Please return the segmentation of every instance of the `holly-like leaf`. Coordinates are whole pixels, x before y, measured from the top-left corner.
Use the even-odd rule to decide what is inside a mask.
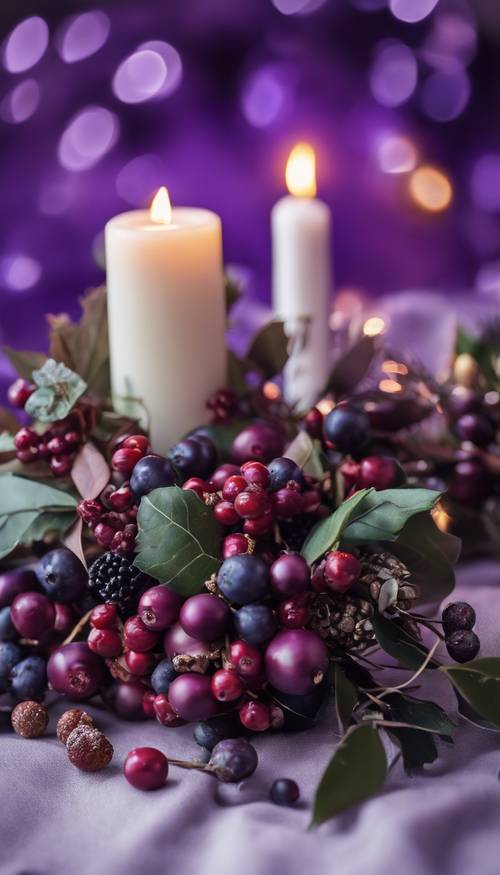
[[[438,752],[435,740],[432,734],[428,732],[406,727],[397,728],[388,728],[389,734],[395,738],[401,750],[405,771],[409,774],[436,760],[438,756]]]
[[[390,707],[393,720],[410,724],[416,729],[420,728],[431,731],[439,735],[450,735],[456,729],[456,725],[441,707],[435,702],[428,700],[422,700],[396,691],[385,697],[385,701]]]
[[[106,398],[110,393],[109,352],[106,291],[103,286],[90,291],[81,299],[82,315],[79,323],[74,323],[65,315],[48,317],[51,330],[50,355],[80,375],[87,384],[89,391]]]
[[[37,352],[17,350],[7,346],[3,346],[3,353],[15,369],[19,376],[27,380],[31,381],[33,371],[42,367],[47,360],[47,356]]]
[[[420,642],[412,636],[396,621],[375,613],[372,620],[375,635],[381,648],[405,667],[412,670],[419,669],[428,653],[427,648]],[[428,667],[436,667],[437,663],[432,659]]]
[[[33,371],[33,380],[38,387],[28,399],[25,409],[30,416],[42,422],[54,422],[66,417],[88,386],[81,377],[61,363],[57,363],[54,359],[48,359],[40,369]]]
[[[284,323],[280,321],[272,321],[263,327],[252,340],[247,356],[250,361],[254,363],[268,380],[282,371],[288,359],[288,339],[284,329]]]
[[[374,489],[364,489],[356,493],[340,505],[331,516],[321,521],[312,529],[303,546],[302,554],[310,566],[341,540],[344,530],[349,524],[352,518],[356,516],[360,506],[362,506],[365,499]]]
[[[458,537],[440,530],[429,513],[420,513],[409,519],[399,534],[397,541],[391,545],[391,550],[409,569],[413,583],[417,584],[419,589],[419,601],[423,602],[440,601],[453,591],[455,580],[453,566],[459,558],[461,547],[461,541]]]
[[[500,658],[482,658],[460,665],[442,666],[440,670],[444,672],[457,691],[482,718],[500,728]]]
[[[370,725],[362,724],[349,729],[336,750],[323,775],[315,795],[311,826],[318,826],[331,818],[377,793],[383,786],[387,771],[387,762],[385,752],[378,731]]]
[[[346,352],[342,354],[333,367],[324,394],[331,393],[338,400],[351,396],[361,381],[368,372],[376,354],[376,342],[375,338],[364,336],[356,341]]]
[[[220,563],[220,550],[222,531],[213,515],[212,509],[208,507],[191,491],[172,486],[154,490],[141,500],[137,521],[139,529],[136,545],[138,552],[134,565],[160,582],[167,584],[185,597],[201,592],[204,584],[217,570]]]
[[[356,544],[371,541],[393,542],[397,541],[403,529],[410,519],[418,514],[428,512],[434,507],[442,494],[433,490],[417,488],[396,488],[378,491],[371,490],[365,495],[363,500],[357,507],[343,535],[343,544]]]
[[[338,662],[335,666],[335,705],[337,718],[340,730],[344,734],[347,732],[352,718],[352,713],[358,701],[358,693],[356,688],[346,676]]]

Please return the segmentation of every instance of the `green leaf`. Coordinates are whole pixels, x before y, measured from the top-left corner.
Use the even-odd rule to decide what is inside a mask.
[[[428,512],[434,507],[442,494],[433,490],[417,488],[396,488],[378,491],[372,490],[365,496],[363,501],[356,509],[356,513],[344,532],[343,543],[349,544],[362,543],[369,541],[396,541],[407,522],[416,514]]]
[[[460,665],[444,666],[440,668],[447,676],[455,688],[480,716],[500,728],[500,658],[482,658]]]
[[[303,545],[302,554],[310,566],[325,553],[331,549],[341,538],[345,528],[349,525],[350,520],[357,514],[367,496],[375,490],[365,489],[359,491],[341,504],[331,516],[321,521],[314,527]]]
[[[38,515],[31,526],[26,530],[23,536],[22,542],[25,543],[42,540],[50,533],[54,533],[60,538],[68,531],[75,521],[75,513],[62,511],[56,512],[48,511]]]
[[[375,613],[372,619],[375,635],[380,646],[384,651],[397,660],[403,666],[412,670],[418,670],[429,652],[426,647],[402,628],[396,621]],[[436,667],[437,663],[431,659],[428,667]]]
[[[337,748],[323,775],[315,795],[311,826],[320,825],[336,815],[365,800],[379,791],[383,786],[387,771],[387,762],[385,752],[378,732],[373,726],[362,724],[349,730]]]
[[[456,728],[455,724],[441,707],[433,701],[418,699],[408,695],[398,692],[385,696],[385,701],[390,707],[393,720],[410,724],[414,727],[432,731],[439,735],[451,735]]]
[[[391,550],[410,570],[412,582],[419,586],[419,601],[423,602],[440,601],[452,592],[455,584],[455,575],[453,567],[460,555],[461,541],[458,537],[440,530],[429,513],[419,513],[410,519],[400,533],[397,541],[391,545]]]
[[[335,666],[335,701],[336,713],[339,726],[343,734],[347,733],[351,720],[353,711],[358,701],[358,693],[356,688],[346,676],[338,662]]]
[[[105,286],[90,290],[80,301],[83,315],[78,323],[73,323],[67,315],[50,316],[51,336],[50,355],[80,375],[87,384],[89,391],[103,397],[108,397],[110,393],[109,354],[107,307]]]
[[[500,733],[500,727],[483,718],[460,694],[457,689],[454,690],[458,703],[458,712],[466,721],[484,730]]]
[[[268,380],[282,371],[288,359],[288,339],[285,333],[283,321],[272,321],[263,327],[253,339],[246,357],[257,366]]]
[[[358,385],[367,373],[374,359],[376,351],[376,345],[375,338],[364,336],[356,341],[339,359],[335,364],[329,378],[324,394],[332,393],[337,400],[351,396]]]
[[[25,379],[31,381],[33,371],[42,367],[47,360],[47,356],[38,352],[24,351],[20,351],[4,345],[3,352],[18,374]]]
[[[435,740],[431,733],[411,728],[388,728],[389,734],[395,738],[398,743],[402,753],[404,768],[407,773],[411,773],[417,769],[421,769],[425,764],[429,764],[435,761],[438,756],[438,752]]]
[[[37,481],[7,473],[8,474],[0,474],[0,516],[29,512],[51,510],[76,510],[77,500],[70,494]]]
[[[33,371],[33,380],[38,387],[28,399],[25,409],[30,416],[42,422],[54,422],[66,417],[88,386],[78,374],[73,372],[62,363],[58,363],[53,359],[48,359],[40,369]]]
[[[0,434],[0,453],[2,454],[15,452],[15,446],[14,439],[13,435],[6,431],[2,431]]]
[[[304,431],[300,431],[287,448],[285,453],[286,457],[293,460],[299,467],[303,469],[306,475],[321,479],[325,473],[329,468],[329,462],[323,451],[320,441],[314,440]]]
[[[220,562],[220,547],[223,534],[213,515],[212,509],[208,507],[192,492],[175,486],[156,489],[141,500],[138,516],[139,532],[136,545],[139,552],[134,565],[162,583],[168,584],[176,591],[185,596],[189,596],[201,592],[204,584],[217,570]]]
[[[227,362],[228,372],[228,386],[239,398],[244,397],[248,394],[249,388],[246,380],[246,376],[252,369],[247,361],[237,356],[232,350],[228,350],[228,358]]]
[[[38,516],[38,511],[26,511],[18,513],[0,517],[0,559],[8,555],[22,543],[23,543],[26,537],[26,533],[35,522]]]
[[[238,282],[226,273],[224,279],[226,309],[226,313],[229,314],[232,308],[242,296],[242,291]]]

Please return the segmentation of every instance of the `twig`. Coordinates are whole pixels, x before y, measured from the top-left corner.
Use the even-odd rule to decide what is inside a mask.
[[[67,637],[63,642],[63,645],[65,645],[72,642],[76,637],[83,629],[88,622],[93,609],[91,609],[86,612],[75,626]]]
[[[381,699],[410,685],[425,671],[440,643],[439,638],[428,653],[422,664],[416,672],[405,682],[399,685],[393,687],[382,689],[380,697]],[[379,692],[378,687],[375,691]]]

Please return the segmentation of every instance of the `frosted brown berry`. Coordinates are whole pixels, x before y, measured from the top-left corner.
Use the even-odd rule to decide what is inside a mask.
[[[11,716],[12,727],[17,734],[25,738],[35,738],[40,736],[44,733],[48,723],[49,717],[48,709],[43,705],[34,701],[25,701],[18,704],[13,710]]]
[[[88,713],[78,708],[73,708],[64,712],[59,719],[56,728],[57,739],[65,745],[71,732],[79,725],[85,725],[89,727],[93,727],[93,719]]]
[[[113,756],[113,747],[104,734],[97,729],[80,723],[70,734],[67,739],[66,745],[70,762],[82,771],[93,772],[101,770],[109,764]]]

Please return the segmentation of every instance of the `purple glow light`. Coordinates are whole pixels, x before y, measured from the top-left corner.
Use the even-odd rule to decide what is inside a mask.
[[[165,170],[162,160],[155,154],[145,154],[134,158],[121,169],[116,180],[116,189],[119,195],[130,205],[138,207],[144,207],[150,202],[151,198],[161,185],[165,184]]]
[[[422,20],[428,16],[435,8],[439,0],[390,0],[389,5],[391,11],[394,16],[400,20],[409,23],[414,23]]]
[[[463,69],[453,72],[435,72],[428,77],[422,88],[421,95],[421,106],[426,115],[436,121],[447,122],[457,118],[464,110],[470,98],[471,89],[468,75]]]
[[[322,7],[327,0],[271,0],[276,9],[283,14],[287,15],[300,14],[308,14],[313,12]]]
[[[0,115],[2,119],[10,123],[15,124],[22,123],[31,117],[38,107],[40,98],[40,92],[37,82],[33,79],[26,79],[13,88],[11,92],[6,96],[0,105]]]
[[[1,264],[1,274],[4,285],[11,290],[15,292],[24,292],[36,285],[40,279],[42,271],[39,262],[25,254],[17,254],[3,258]]]
[[[411,49],[403,43],[395,40],[381,42],[377,50],[370,74],[370,85],[373,96],[381,104],[388,107],[398,106],[407,101],[413,93],[417,84],[418,72],[416,59]]]
[[[474,167],[471,179],[471,194],[474,201],[477,206],[487,212],[495,212],[500,211],[500,154],[491,153],[483,156],[477,161]]]
[[[167,79],[167,65],[159,53],[149,49],[136,51],[122,62],[115,73],[113,80],[113,90],[116,96],[124,103],[138,103],[146,101],[159,94]]]
[[[475,286],[477,291],[481,294],[493,297],[500,302],[500,261],[495,261],[483,265],[477,274]]]
[[[74,193],[74,189],[73,178],[68,176],[65,180],[59,179],[52,179],[44,181],[41,186],[38,198],[38,208],[40,212],[45,215],[59,215],[65,212],[69,207],[72,201]]]
[[[164,41],[156,40],[152,40],[140,45],[138,51],[150,51],[154,52],[162,58],[166,67],[166,77],[164,83],[153,96],[154,99],[162,99],[172,94],[181,84],[183,73],[183,68],[181,58],[177,50],[170,44]]]
[[[23,20],[14,28],[4,43],[3,52],[3,63],[6,69],[13,74],[23,72],[34,66],[43,56],[47,48],[49,37],[49,30],[45,20],[38,16],[33,16]]]
[[[64,168],[76,172],[86,170],[94,166],[112,147],[115,143],[119,132],[119,123],[115,115],[105,108],[97,106],[88,106],[83,109],[72,119],[61,137],[58,148],[59,161]]]
[[[103,11],[95,10],[71,17],[64,22],[56,38],[57,49],[63,61],[67,63],[73,63],[84,59],[96,53],[107,41],[111,27],[109,18]]]
[[[377,153],[377,157],[380,168],[384,173],[397,174],[409,172],[415,168],[417,159],[417,155],[416,150],[411,141],[404,137],[397,135],[388,135],[381,140],[378,146]]]
[[[254,126],[259,128],[268,126],[278,118],[287,101],[287,94],[281,77],[277,71],[271,67],[265,67],[250,74],[243,87],[241,98],[242,111],[248,122]]]
[[[425,41],[422,50],[422,56],[427,63],[434,68],[449,71],[453,71],[471,63],[476,53],[477,45],[477,30],[474,22],[471,17],[465,17],[461,14],[448,12],[434,16],[432,29]]]

